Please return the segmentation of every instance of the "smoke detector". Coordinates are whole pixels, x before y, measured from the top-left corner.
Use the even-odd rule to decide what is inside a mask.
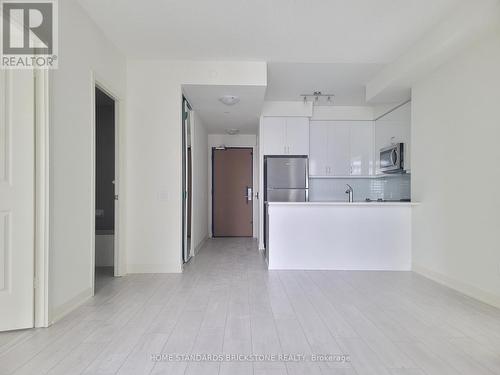
[[[239,102],[240,100],[241,99],[237,96],[231,95],[225,95],[219,98],[219,99],[223,104],[228,105],[233,105]]]

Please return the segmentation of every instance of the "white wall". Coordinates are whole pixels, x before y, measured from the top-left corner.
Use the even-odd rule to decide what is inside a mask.
[[[253,150],[253,192],[254,196],[253,203],[253,237],[258,238],[259,218],[259,206],[258,201],[255,197],[259,190],[259,157],[257,137],[256,135],[238,135],[216,134],[209,134],[208,139],[208,191],[211,191],[212,187],[212,148],[217,146],[236,147],[251,147]],[[208,226],[209,236],[212,237],[212,195],[209,193],[208,212]]]
[[[205,184],[208,178],[208,164],[206,151],[208,147],[208,137],[206,128],[202,121],[196,112],[193,112],[192,137],[192,208],[191,242],[192,240],[191,249],[196,253],[206,238],[208,238],[208,198],[209,194]]]
[[[422,203],[413,210],[413,261],[415,270],[479,299],[500,306],[500,244],[499,239],[500,217],[500,118],[499,114],[500,92],[500,29],[465,50],[413,87],[412,94],[412,142],[413,146],[412,183],[413,199]]]
[[[303,103],[303,101],[265,101],[263,107],[261,116],[288,116],[307,117],[311,117],[313,113],[313,106],[312,102]]]
[[[338,120],[343,121],[347,120],[364,121],[372,121],[374,118],[374,108],[370,106],[314,106],[313,109],[313,115],[311,120]]]
[[[93,241],[91,220],[94,213],[91,201],[93,163],[91,149],[92,136],[91,117],[92,112],[91,101],[91,71],[94,70],[98,79],[121,98],[125,97],[126,63],[125,59],[106,38],[80,7],[73,2],[59,2],[59,69],[50,72],[50,243],[50,291],[51,319],[56,319],[90,294],[92,290],[91,255]]]
[[[127,157],[126,161],[127,189],[126,203],[127,209],[127,272],[181,272],[181,102],[182,94],[181,85],[186,84],[240,85],[256,85],[265,86],[267,82],[266,64],[259,62],[199,62],[148,60],[136,60],[128,62],[127,79]]]
[[[448,13],[443,21],[438,23],[413,45],[410,50],[385,67],[373,78],[366,85],[366,100],[373,103],[386,103],[410,99],[410,89],[415,82],[426,77],[430,73],[469,45],[477,42],[500,23],[500,0],[476,0],[474,1],[462,1],[452,11]]]

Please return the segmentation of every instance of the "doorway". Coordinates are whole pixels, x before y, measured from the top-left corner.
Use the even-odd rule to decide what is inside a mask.
[[[98,293],[101,288],[115,276],[115,198],[115,174],[116,156],[115,100],[103,90],[96,86],[95,91],[95,212],[95,276],[94,293]]]
[[[212,149],[212,231],[213,237],[253,237],[253,148],[228,148],[222,147]]]
[[[183,193],[182,216],[182,253],[181,255],[183,263],[187,263],[190,259],[192,255],[192,238],[191,234],[192,228],[192,138],[193,114],[191,106],[185,97],[183,97],[182,106],[182,148],[183,152],[182,157],[182,189]]]

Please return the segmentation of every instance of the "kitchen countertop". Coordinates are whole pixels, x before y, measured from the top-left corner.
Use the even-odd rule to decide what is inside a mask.
[[[362,207],[399,206],[415,206],[420,204],[417,202],[380,202],[374,201],[370,202],[360,201],[356,202],[338,201],[327,201],[319,202],[316,201],[312,202],[267,202],[268,205],[275,206],[351,206]]]

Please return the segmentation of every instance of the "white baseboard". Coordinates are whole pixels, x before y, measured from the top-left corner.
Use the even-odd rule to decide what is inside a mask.
[[[182,272],[181,268],[178,268],[171,265],[163,264],[127,264],[127,274],[153,273],[180,273]]]
[[[440,273],[428,269],[420,265],[413,263],[412,269],[414,272],[445,286],[458,291],[468,296],[490,305],[500,308],[500,296],[498,296],[471,285],[449,277]]]
[[[206,241],[208,241],[209,237],[208,234],[198,245],[194,250],[193,255],[196,256],[199,252],[201,248],[205,245]]]
[[[93,292],[92,288],[88,288],[81,292],[77,295],[65,303],[58,307],[53,309],[52,314],[49,325],[53,324],[80,306],[93,296]]]

